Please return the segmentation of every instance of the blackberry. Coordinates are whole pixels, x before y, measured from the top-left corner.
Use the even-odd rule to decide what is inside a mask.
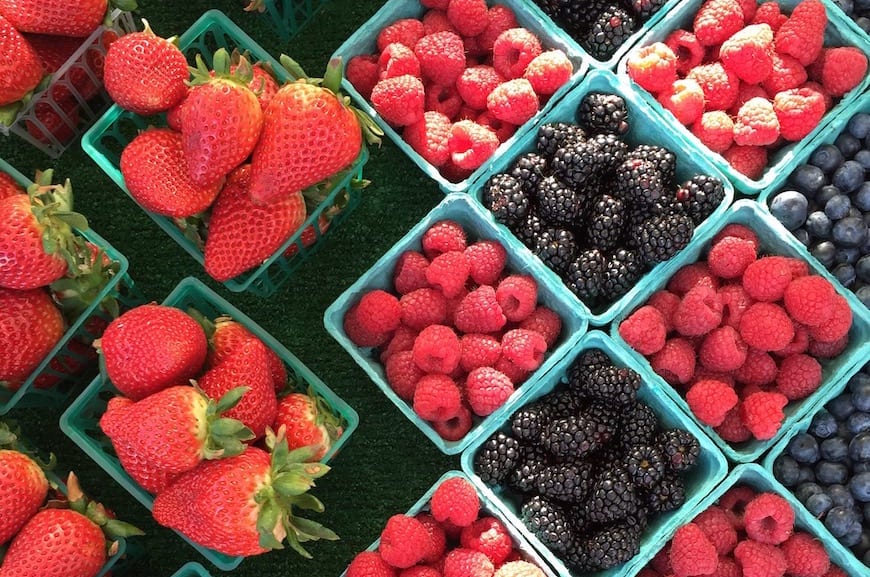
[[[645,207],[656,202],[667,193],[666,187],[668,183],[654,162],[632,158],[628,158],[617,167],[615,173],[615,182],[621,198],[623,198],[634,207]]]
[[[638,507],[634,486],[630,477],[624,466],[617,463],[612,463],[602,470],[596,478],[586,502],[584,513],[585,518],[590,522],[602,524],[614,522],[636,514]]]
[[[620,95],[596,92],[590,92],[585,95],[580,104],[577,111],[578,122],[586,131],[619,135],[625,134],[629,129],[628,121],[629,113],[624,100]]]
[[[654,442],[658,431],[658,418],[649,406],[641,402],[636,402],[633,406],[623,408],[623,414],[621,422],[621,440],[624,448],[628,449],[634,446],[648,444]]]
[[[676,191],[676,199],[685,206],[687,213],[695,224],[698,225],[711,214],[725,199],[725,190],[722,181],[715,177],[702,174],[698,174],[683,183]]]
[[[618,440],[621,434],[621,424],[623,408],[605,399],[592,399],[585,411],[588,415],[593,415],[595,419],[611,432],[612,438]]]
[[[574,234],[567,229],[555,228],[548,228],[539,235],[532,251],[538,256],[546,266],[558,274],[564,273],[576,256],[577,245]]]
[[[597,369],[583,382],[579,384],[578,393],[585,398],[596,398],[611,401],[621,406],[632,405],[635,401],[641,382],[640,375],[632,369],[613,366]]]
[[[585,37],[585,42],[581,43],[590,55],[599,60],[608,60],[636,29],[636,23],[634,17],[622,8],[614,7],[605,10],[600,13]]]
[[[501,173],[490,177],[484,187],[482,198],[483,205],[492,212],[495,220],[511,228],[515,227],[524,221],[529,212],[530,202],[529,197],[523,189],[521,182],[509,174]]]
[[[554,456],[578,458],[597,450],[610,440],[611,434],[604,425],[580,415],[557,419],[551,421],[542,437],[543,446]]]
[[[588,244],[602,252],[610,251],[616,247],[624,233],[625,209],[623,202],[618,199],[608,195],[602,195],[592,205],[588,219],[589,223],[586,232],[586,240]]]
[[[582,540],[578,548],[585,551],[585,565],[582,572],[595,572],[613,568],[626,562],[639,553],[641,537],[642,532],[627,522],[612,525],[599,530]]]
[[[694,232],[694,224],[688,216],[681,215],[673,216],[656,216],[645,222],[635,234],[634,241],[637,247],[639,257],[647,267],[652,267],[659,263],[669,260],[678,252],[688,245]]]
[[[676,165],[676,157],[674,153],[663,147],[655,145],[645,144],[640,144],[632,149],[626,156],[626,159],[637,159],[652,162],[658,169],[668,184],[674,181]]]
[[[550,455],[544,448],[536,443],[526,445],[521,445],[520,457],[516,466],[507,478],[507,485],[522,493],[529,493],[536,490],[536,480],[539,473],[550,464]]]
[[[613,4],[614,0],[555,0],[561,2],[558,21],[563,24],[571,36],[584,36],[589,30],[597,18],[599,14]]]
[[[532,195],[537,188],[538,184],[548,173],[548,163],[544,157],[534,152],[529,152],[521,155],[514,163],[509,174],[519,181],[524,191]]]
[[[525,219],[518,225],[512,229],[520,241],[526,246],[532,250],[534,250],[540,237],[547,228],[543,220],[539,217],[536,208],[531,208]]]
[[[580,400],[570,389],[559,388],[541,397],[538,402],[546,406],[549,410],[549,415],[551,419],[558,419],[576,415],[582,407]]]
[[[541,496],[537,495],[523,503],[520,512],[521,519],[528,530],[538,538],[544,545],[557,554],[565,554],[571,546],[574,540],[574,535],[567,516],[563,508]]]
[[[569,266],[564,278],[565,285],[582,301],[590,301],[598,295],[600,284],[605,262],[604,257],[598,249],[590,249],[579,252]]]
[[[543,124],[538,130],[536,144],[537,152],[549,160],[558,149],[585,139],[585,134],[579,126],[572,123],[556,122]]]
[[[643,21],[648,20],[653,15],[661,9],[668,0],[631,0],[630,3],[632,10],[637,17]]]
[[[607,353],[600,349],[596,348],[592,348],[584,351],[578,355],[569,367],[568,371],[569,387],[576,390],[580,383],[586,381],[596,370],[613,365]]]
[[[497,485],[503,483],[516,466],[520,457],[520,445],[517,439],[499,432],[492,435],[483,445],[475,457],[474,466],[475,471],[483,482],[492,485]]]
[[[562,146],[554,152],[551,161],[551,167],[555,175],[566,184],[577,189],[584,189],[594,185],[597,180],[603,158],[603,154],[598,143],[593,140],[583,140]]]
[[[588,140],[596,146],[595,155],[597,164],[603,174],[599,174],[599,178],[609,177],[612,172],[624,161],[628,152],[628,144],[622,140],[619,136],[612,134],[596,134]]]
[[[540,438],[548,423],[551,417],[552,411],[551,407],[545,402],[538,401],[525,406],[516,411],[511,418],[511,428],[514,435],[519,439],[531,442],[537,442]]]
[[[684,481],[678,473],[671,471],[667,471],[659,482],[646,492],[645,506],[650,513],[662,513],[675,510],[684,504],[686,498]]]
[[[599,295],[609,303],[619,298],[628,292],[642,276],[643,270],[643,265],[635,250],[620,249],[613,253],[606,262]]]
[[[564,502],[578,502],[585,498],[591,488],[592,472],[592,465],[588,463],[573,462],[551,465],[543,469],[537,476],[536,483],[539,494],[549,499]]]
[[[658,436],[657,441],[661,447],[667,463],[670,469],[677,472],[685,471],[695,466],[700,453],[700,445],[698,440],[694,435],[687,431],[679,429],[671,429],[663,432]]]
[[[636,445],[627,451],[625,458],[626,470],[631,477],[636,487],[642,487],[646,489],[650,489],[657,485],[664,475],[666,469],[665,460],[660,449],[653,445]]]
[[[536,190],[536,195],[539,216],[552,226],[572,227],[579,218],[581,213],[580,208],[581,203],[574,189],[566,185],[553,176],[549,176],[541,180]]]

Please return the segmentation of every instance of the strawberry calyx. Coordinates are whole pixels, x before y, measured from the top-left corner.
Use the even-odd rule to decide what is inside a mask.
[[[239,420],[221,416],[226,412],[235,407],[250,387],[236,387],[226,392],[221,398],[216,401],[210,398],[192,382],[199,393],[209,399],[205,415],[206,427],[206,438],[200,455],[205,459],[210,460],[235,456],[244,452],[247,446],[244,442],[256,438],[255,434]]]
[[[60,307],[65,319],[69,322],[84,313],[98,297],[102,290],[120,270],[120,264],[116,261],[110,259],[102,248],[86,242],[83,246],[76,246],[83,254],[77,255],[78,268],[75,272],[53,282],[50,286],[54,300]],[[100,303],[103,310],[113,318],[117,318],[120,313],[118,300],[111,294],[104,297]]]
[[[323,396],[319,395],[313,388],[309,387],[307,394],[312,400],[315,413],[315,425],[322,426],[327,430],[331,442],[336,440],[343,434],[343,419],[334,413],[332,407]]]
[[[116,519],[113,514],[100,503],[91,500],[82,490],[75,473],[70,472],[66,483],[66,500],[52,500],[47,503],[46,508],[67,508],[84,516],[102,530],[107,540],[107,554],[111,556],[117,552],[119,546],[118,539],[134,536],[145,535],[142,530],[129,523]],[[52,483],[54,490],[59,488]]]
[[[247,88],[253,79],[253,70],[250,61],[239,53],[237,57],[235,64],[230,54],[224,47],[214,52],[211,71],[207,66],[201,54],[196,54],[196,67],[189,67],[191,78],[187,83],[190,87],[219,83],[227,81]]]
[[[46,462],[33,450],[21,442],[20,437],[20,429],[15,421],[9,420],[5,421],[0,421],[0,450],[11,450],[22,454],[29,458],[41,469],[46,472],[54,469],[57,463],[56,456],[52,453],[49,454],[49,460]]]

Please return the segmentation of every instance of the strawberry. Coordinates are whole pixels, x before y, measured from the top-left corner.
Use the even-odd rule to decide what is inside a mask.
[[[277,199],[271,204],[264,206],[256,204],[250,194],[253,171],[251,165],[243,165],[232,173],[213,206],[204,251],[204,269],[211,277],[220,282],[227,281],[260,264],[277,251],[281,246],[303,223],[306,217],[305,201],[301,192],[297,191]]]
[[[35,89],[42,79],[44,71],[37,54],[30,45],[5,17],[0,16],[0,107],[20,100],[31,91]]]
[[[25,189],[10,175],[0,170],[0,200],[1,200],[7,197],[25,193]]]
[[[257,338],[242,324],[228,317],[221,317],[205,328],[209,339],[210,348],[206,364],[210,368],[215,366],[231,354],[239,346],[243,344],[248,340]],[[287,371],[283,362],[274,350],[265,346],[270,374],[276,393],[281,391],[287,386]]]
[[[300,80],[286,84],[279,89],[264,112],[264,122],[260,140],[253,152],[250,195],[257,204],[266,204],[306,188],[334,174],[352,163],[360,152],[363,134],[369,142],[378,142],[382,132],[366,115],[350,106],[348,98],[339,91],[341,80],[341,59],[332,59],[321,84],[309,81],[299,65],[283,54],[280,61]]]
[[[73,139],[76,135],[75,131],[80,121],[79,106],[67,90],[68,97],[64,100],[54,101],[50,98],[42,99],[36,103],[34,110],[35,121],[28,118],[25,122],[28,133],[38,141],[44,144],[58,143],[63,144]]]
[[[320,238],[329,228],[331,220],[321,214],[318,218],[318,226],[316,230],[313,224],[305,228],[300,235],[299,239],[288,247],[284,253],[284,257],[292,257],[299,253],[299,243],[301,243],[303,248],[309,248],[317,242]]]
[[[189,74],[186,58],[173,41],[158,37],[144,19],[144,31],[124,35],[111,44],[106,55],[104,69],[104,83],[109,96],[122,108],[141,115],[151,115],[168,110],[183,99],[189,89],[186,84]]]
[[[48,482],[39,464],[26,454],[17,449],[16,437],[4,423],[0,423],[0,547],[15,536],[28,520],[36,513],[46,500],[48,492]]]
[[[343,431],[340,420],[331,410],[322,397],[309,390],[308,394],[302,393],[292,393],[281,399],[278,405],[277,416],[272,427],[276,430],[284,429],[288,444],[291,449],[309,446],[315,450],[311,460],[321,460],[332,446],[333,442],[339,438]]]
[[[183,137],[180,133],[164,128],[150,128],[139,134],[126,146],[121,155],[120,166],[127,188],[133,198],[145,209],[155,213],[175,218],[182,218],[194,215],[207,209],[217,196],[223,184],[222,179],[205,186],[199,186],[193,183],[188,173],[184,150]]]
[[[0,384],[15,389],[31,374],[62,337],[65,329],[62,316],[45,290],[37,289],[23,291],[4,289],[0,288],[0,368]]]
[[[53,80],[63,79],[67,81],[77,90],[84,100],[88,100],[96,95],[99,89],[81,63],[79,62],[69,67],[63,76],[58,78],[56,73],[73,55],[81,46],[81,40],[76,38],[69,38],[36,34],[26,34],[25,37],[37,54],[45,71],[54,75]],[[75,100],[67,84],[55,82],[51,89],[50,98],[60,104],[66,100]],[[92,47],[87,50],[89,54],[96,48]],[[95,68],[90,69],[96,72]]]
[[[69,2],[62,0],[0,0],[0,12],[18,31],[80,38],[90,35],[102,22],[107,10],[107,0],[80,0],[76,2]]]
[[[279,89],[279,86],[273,75],[260,63],[255,63],[252,68],[252,78],[248,86],[256,95],[262,110],[265,110]],[[235,72],[236,63],[231,67],[230,72]]]
[[[297,509],[323,510],[322,502],[306,491],[314,485],[314,480],[328,473],[329,467],[319,463],[303,463],[313,454],[307,448],[289,452],[285,439],[269,439],[274,448],[272,454],[256,447],[248,447],[244,453],[227,459],[206,462],[182,476],[155,498],[152,515],[161,525],[175,529],[194,542],[227,555],[252,556],[283,547],[281,542],[286,538],[293,549],[308,559],[312,556],[302,548],[301,542],[323,539],[336,541],[337,535],[319,523],[296,516]]]

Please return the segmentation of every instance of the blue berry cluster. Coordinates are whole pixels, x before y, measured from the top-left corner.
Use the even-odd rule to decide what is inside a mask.
[[[870,0],[833,0],[843,11],[848,16],[854,20],[861,29],[870,34]]]
[[[870,308],[870,183],[867,176],[870,172],[870,114],[857,113],[849,121],[845,129],[832,143],[819,146],[811,155],[808,163],[798,166],[789,177],[789,188],[778,193],[770,200],[770,211],[843,285],[853,291],[864,304]]]
[[[832,535],[853,552],[866,565],[870,566],[870,363],[849,381],[847,389],[816,414],[807,430],[795,436],[788,445],[787,451],[776,458],[773,468],[774,475],[780,482],[789,487],[812,515],[822,520]]]

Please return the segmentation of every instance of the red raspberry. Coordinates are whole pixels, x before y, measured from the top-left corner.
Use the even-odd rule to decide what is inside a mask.
[[[619,333],[629,346],[646,356],[652,355],[663,348],[666,340],[667,330],[664,318],[659,310],[652,306],[646,305],[636,310],[619,325]]]
[[[386,46],[378,58],[379,80],[405,75],[420,76],[420,65],[412,49],[400,43],[393,43]]]
[[[718,281],[712,274],[706,262],[698,262],[684,266],[675,273],[667,283],[667,290],[677,295],[682,296],[697,285],[701,284],[714,289],[718,289]]]
[[[540,41],[533,33],[524,28],[513,28],[503,32],[498,36],[493,45],[493,65],[497,72],[505,79],[516,79],[522,76],[530,62],[542,53]]]
[[[463,42],[460,36],[452,32],[444,31],[424,36],[415,44],[414,51],[420,63],[423,76],[434,83],[445,86],[452,86],[456,80],[465,68],[466,62]]]
[[[824,546],[821,542],[808,533],[798,531],[779,546],[785,557],[787,565],[787,573],[794,577],[822,577],[829,569],[831,565],[830,559]]]
[[[397,514],[389,518],[381,534],[378,549],[382,559],[390,565],[397,568],[406,568],[414,565],[421,561],[430,543],[431,538],[425,527],[416,518],[401,514]]]
[[[501,356],[501,343],[495,338],[489,335],[476,333],[462,335],[461,342],[461,353],[460,366],[464,371],[469,372],[476,368],[487,366],[491,367],[498,361]]]
[[[573,72],[573,63],[562,50],[556,49],[541,53],[530,62],[522,76],[529,81],[535,93],[541,96],[550,96],[568,82]]]
[[[806,352],[810,345],[810,337],[808,328],[797,323],[794,323],[794,336],[791,342],[783,348],[772,352],[778,357],[783,358],[796,354],[800,354]]]
[[[519,328],[537,332],[544,337],[548,349],[552,347],[558,339],[561,332],[562,323],[560,318],[556,312],[544,306],[537,306],[533,312],[520,323]]]
[[[452,477],[443,481],[434,492],[430,503],[431,513],[436,520],[442,523],[449,522],[459,527],[466,527],[475,521],[478,517],[480,506],[479,498],[472,484],[461,477]]]
[[[503,271],[507,260],[507,252],[498,241],[482,240],[469,245],[465,250],[465,254],[470,266],[470,275],[472,280],[479,285],[495,285]]]
[[[716,433],[725,441],[731,443],[741,443],[749,440],[752,436],[751,432],[745,427],[740,416],[740,410],[741,404],[739,403],[727,413],[724,420],[719,426],[715,428]],[[720,558],[720,567],[722,562]]]
[[[819,0],[804,0],[795,7],[787,21],[780,26],[776,33],[775,46],[778,53],[790,55],[798,60],[805,66],[813,62],[819,55],[824,43],[824,34],[827,23],[827,16],[824,4]]]
[[[772,103],[765,98],[758,97],[749,100],[739,109],[734,128],[734,142],[741,146],[762,146],[773,144],[779,137],[779,122]]]
[[[463,41],[466,54],[466,66],[472,66],[481,64],[489,56],[488,52],[482,49],[479,45],[477,37],[463,36]]]
[[[795,514],[793,509],[782,496],[768,492],[760,494],[750,501],[745,507],[743,516],[744,528],[749,538],[761,543],[772,545],[779,545],[792,535],[794,528]]]
[[[505,333],[501,340],[502,352],[503,357],[513,363],[521,369],[528,371],[534,371],[542,364],[547,348],[546,341],[540,333],[524,329],[514,329]]]
[[[430,543],[422,560],[425,563],[434,563],[443,557],[446,549],[446,543],[447,539],[444,530],[431,514],[427,513],[419,513],[414,517],[422,524],[429,534],[430,538]]]
[[[443,573],[443,577],[492,577],[494,573],[495,569],[492,562],[481,552],[464,548],[456,548],[449,552],[444,560]]]
[[[429,325],[419,333],[412,349],[415,362],[421,370],[427,373],[433,373],[450,374],[458,367],[461,355],[461,348],[459,339],[451,328],[443,325]]]
[[[531,563],[520,558],[510,561],[499,567],[493,577],[546,577],[544,571],[539,567]]]
[[[706,536],[700,527],[693,523],[689,523],[678,528],[671,541],[670,554],[670,562],[676,577],[686,577],[709,574],[714,571],[718,562],[718,557],[715,546]]]
[[[409,75],[405,75],[378,81],[372,90],[371,101],[374,108],[390,125],[398,127],[413,124],[423,118],[424,108],[424,87],[419,78]]]
[[[637,575],[637,577],[662,577],[662,575],[653,569],[649,567],[644,567]]]
[[[672,319],[673,314],[678,306],[680,301],[680,297],[673,293],[665,289],[661,289],[655,293],[648,299],[647,304],[657,309],[662,315],[666,330],[666,332],[670,332],[673,328]]]
[[[739,324],[742,317],[745,312],[754,301],[750,298],[741,285],[737,284],[722,286],[718,292],[723,304],[723,326],[729,326],[739,330]]]
[[[757,24],[745,27],[725,41],[720,48],[719,55],[725,68],[731,70],[744,82],[751,84],[756,84],[764,80],[772,70],[772,47],[774,36],[772,31],[767,24]]]
[[[860,49],[853,47],[838,47],[825,50],[821,68],[821,80],[824,90],[834,97],[841,97],[861,83],[867,71],[868,65],[867,57]]]
[[[807,71],[801,63],[796,59],[786,55],[774,53],[772,57],[772,66],[771,71],[761,85],[768,95],[775,95],[782,91],[797,88],[807,80]]]
[[[823,577],[847,577],[847,575],[843,569],[833,564],[832,563],[829,569]]]
[[[735,116],[739,113],[740,107],[751,99],[760,97],[770,100],[769,95],[761,85],[753,84],[741,83],[736,100],[728,112],[730,115]]]
[[[837,294],[830,282],[820,276],[803,276],[791,281],[785,291],[783,300],[786,310],[795,321],[808,326],[818,326],[824,323],[830,318],[832,311],[832,302]]]
[[[457,33],[456,30],[450,22],[448,18],[445,10],[433,9],[429,9],[423,16],[422,20],[424,28],[424,35],[447,31]]]
[[[431,325],[444,324],[447,319],[447,300],[439,291],[429,288],[421,288],[402,296],[400,300],[401,312],[401,323],[413,330],[419,331]]]
[[[724,383],[713,380],[701,380],[691,386],[686,395],[686,400],[692,413],[703,423],[712,426],[717,426],[723,421],[727,412],[738,403],[738,398],[733,388]]]
[[[674,573],[670,560],[670,542],[667,542],[650,561],[649,566],[661,575],[664,576],[673,575]]]
[[[849,335],[847,334],[842,337],[841,339],[828,343],[813,341],[808,344],[808,353],[817,358],[824,358],[828,359],[838,357],[845,349],[849,343]]]
[[[741,566],[744,577],[783,577],[787,566],[783,553],[775,546],[747,539],[738,544],[734,551],[734,557]]]
[[[452,120],[456,118],[461,110],[463,103],[458,91],[454,85],[444,86],[429,82],[425,86],[425,111],[431,111],[438,112]]]
[[[736,170],[750,179],[759,179],[767,165],[767,151],[765,147],[751,146],[740,146],[734,145],[722,154],[726,161]]]
[[[754,17],[757,9],[757,0],[737,0],[741,7],[742,12],[744,17],[744,24],[749,25]]]
[[[390,337],[390,332],[374,332],[368,331],[360,321],[358,313],[358,304],[350,308],[345,315],[343,323],[343,327],[348,337],[353,343],[359,347],[376,347],[382,345],[388,341]]]
[[[450,0],[420,0],[420,4],[425,7],[432,9],[437,9],[445,12],[449,4]]]
[[[627,70],[629,75],[639,86],[652,93],[657,93],[670,87],[677,78],[677,58],[674,52],[666,43],[656,42],[650,45],[634,50],[630,55],[627,62]]]
[[[492,156],[499,144],[498,138],[493,131],[472,121],[464,120],[453,124],[448,142],[452,161],[457,167],[471,170],[476,169]]]
[[[734,560],[729,557],[720,557],[716,570],[709,577],[742,577],[742,571],[739,565]]]
[[[417,383],[425,374],[415,363],[412,351],[406,350],[391,355],[387,360],[385,366],[385,375],[388,383],[393,390],[402,399],[408,401],[412,401],[414,397],[414,393]]]
[[[672,113],[681,124],[688,126],[695,122],[704,113],[704,92],[699,83],[693,79],[686,79],[676,80],[670,88],[664,90],[658,94],[657,99],[664,109]]]
[[[399,301],[394,295],[382,290],[372,290],[365,294],[358,303],[356,315],[362,329],[370,333],[389,333],[393,331],[399,326],[401,313]]]
[[[498,285],[496,292],[496,299],[508,321],[515,322],[520,322],[534,311],[537,303],[537,284],[532,276],[514,274],[503,279]]]
[[[484,111],[474,119],[476,123],[493,131],[501,144],[512,136],[517,131],[517,126],[494,117],[490,111]]]
[[[523,124],[536,114],[540,106],[538,97],[529,81],[524,78],[518,78],[504,82],[490,92],[487,98],[487,110],[495,117],[505,122],[519,126]]]
[[[782,299],[786,289],[791,282],[792,278],[790,265],[785,257],[777,256],[768,256],[759,259],[748,266],[744,272],[742,279],[743,286],[749,296],[758,301],[773,302]]]
[[[806,261],[796,258],[786,257],[791,270],[793,279],[804,277],[809,275],[809,267]]]
[[[470,525],[462,529],[460,537],[460,543],[463,548],[483,552],[495,566],[502,565],[511,553],[513,546],[512,538],[505,527],[497,518],[486,516],[477,520]]]
[[[424,234],[421,241],[423,252],[430,260],[443,253],[451,251],[464,251],[467,245],[467,238],[462,225],[455,221],[449,220],[442,220],[432,225]]]
[[[427,111],[419,121],[406,127],[402,135],[405,141],[428,162],[434,166],[439,167],[446,163],[450,156],[448,141],[452,124],[450,119],[442,113],[434,111]]]
[[[397,43],[401,44],[412,50],[413,50],[416,44],[424,35],[424,29],[423,22],[417,19],[409,18],[398,20],[382,29],[377,37],[377,48],[379,52],[383,52],[390,44]]]
[[[724,326],[715,329],[707,334],[699,350],[699,360],[707,368],[714,371],[726,372],[738,370],[746,362],[748,348],[741,338],[737,330],[730,326]]]
[[[441,573],[436,568],[425,565],[418,565],[402,570],[397,577],[442,577]]]
[[[459,412],[462,404],[460,390],[454,381],[449,376],[441,374],[424,375],[418,382],[413,396],[413,409],[421,418],[431,421],[443,421],[455,417]]]
[[[650,361],[652,369],[669,383],[673,385],[680,384],[684,385],[691,381],[695,373],[695,352],[693,346],[688,340],[681,338],[672,338],[667,340],[663,348],[654,355]]]
[[[705,112],[698,121],[693,124],[691,128],[692,133],[706,146],[711,150],[715,152],[722,152],[728,149],[732,145],[733,139],[734,125],[733,121],[729,115],[722,111],[712,111],[710,112]]]
[[[778,2],[773,1],[769,1],[758,5],[756,12],[752,20],[752,24],[759,24],[764,23],[768,25],[775,33],[788,18],[788,16],[781,13]]]
[[[494,88],[500,85],[504,80],[496,71],[492,66],[484,65],[479,65],[466,68],[459,76],[456,82],[456,88],[463,101],[474,109],[481,110],[486,109],[487,98]]]
[[[719,381],[733,387],[735,386],[735,382],[732,373],[727,373],[715,371],[708,369],[702,365],[698,364],[694,375],[694,383],[703,380],[714,380]]]
[[[444,324],[455,325],[455,312],[462,300],[466,297],[468,293],[468,289],[463,289],[457,296],[447,300],[447,322]]]
[[[740,82],[739,78],[732,72],[726,70],[722,64],[718,62],[703,64],[695,67],[687,73],[687,78],[695,80],[701,87],[704,94],[706,111],[719,110],[726,110],[730,108],[736,99]]]
[[[428,286],[425,275],[425,271],[429,264],[428,259],[420,253],[416,251],[405,251],[398,259],[393,275],[393,282],[395,290],[400,294],[404,295],[420,288],[424,288]]]
[[[765,440],[773,438],[779,430],[785,415],[783,409],[789,401],[782,393],[761,391],[752,393],[744,398],[740,406],[740,415],[744,424],[756,439]]]
[[[380,354],[381,363],[385,363],[393,354],[404,351],[411,351],[413,344],[418,332],[400,323],[400,326],[394,332],[392,337],[386,347],[384,347]]]
[[[516,386],[518,386],[528,378],[531,372],[521,368],[503,356],[496,362],[493,368],[507,376],[510,381]]]
[[[715,505],[708,508],[693,519],[692,523],[698,526],[715,547],[719,556],[728,555],[736,545],[738,540],[737,533],[732,524],[730,516],[721,508]]]
[[[469,372],[465,386],[467,398],[473,412],[480,416],[487,416],[503,405],[514,391],[514,386],[510,379],[503,373],[491,367],[480,367]]]
[[[831,304],[832,312],[831,317],[823,324],[817,327],[810,327],[809,332],[813,340],[825,343],[832,343],[848,336],[849,330],[852,324],[852,312],[847,300],[840,295],[836,295]]]
[[[358,55],[350,59],[347,64],[345,70],[345,77],[350,82],[363,98],[370,99],[372,91],[379,79],[378,70],[378,57],[374,55]]]
[[[455,312],[454,324],[458,330],[464,333],[490,333],[498,331],[506,324],[507,320],[496,298],[496,291],[490,286],[482,286],[470,292],[459,304]]]
[[[492,52],[495,41],[502,33],[508,30],[519,26],[514,13],[512,9],[506,5],[496,4],[490,7],[486,15],[487,23],[486,27],[483,32],[477,35],[476,39],[481,50],[487,53]]]
[[[759,241],[757,236],[752,229],[740,224],[728,224],[718,233],[714,236],[713,241],[714,244],[729,236],[751,241],[757,252],[759,245]]]
[[[678,29],[670,33],[665,40],[665,44],[670,48],[676,59],[675,65],[676,71],[679,75],[683,75],[696,66],[702,63],[705,53],[704,48],[698,41],[693,33],[682,29]]]
[[[462,36],[473,37],[482,33],[488,25],[489,21],[487,13],[488,9],[485,0],[451,0],[446,10],[448,19],[451,23]]]
[[[805,89],[818,94],[821,96],[825,104],[825,108],[826,112],[831,110],[834,104],[832,96],[817,82],[809,81],[799,86],[798,88]]]
[[[720,44],[742,29],[744,25],[744,16],[740,3],[736,0],[707,0],[700,8],[695,16],[693,25],[694,33],[701,44],[705,46],[712,46]]]
[[[454,442],[463,439],[473,426],[473,418],[470,410],[467,405],[463,404],[460,408],[459,413],[455,417],[442,421],[436,421],[431,423],[433,428],[445,441]]]
[[[396,577],[396,573],[394,569],[384,561],[378,553],[374,551],[364,551],[357,554],[348,566],[346,573],[346,577]]]
[[[739,531],[743,531],[744,527],[743,518],[745,507],[757,494],[755,490],[748,486],[744,485],[737,485],[727,490],[720,498],[717,505],[724,510],[730,517],[735,530]]]
[[[819,123],[826,111],[824,99],[818,92],[805,88],[797,88],[777,93],[774,99],[774,106],[780,125],[780,132],[783,138],[790,141],[798,141],[808,135]]]
[[[686,293],[674,314],[673,319],[675,329],[683,336],[698,336],[705,335],[720,325],[722,318],[722,302],[715,289],[700,283]]]
[[[777,378],[778,368],[775,361],[767,352],[752,348],[750,348],[747,354],[745,363],[735,372],[735,379],[742,384],[753,385],[761,387],[772,383]]]
[[[470,270],[470,265],[463,251],[456,250],[442,253],[434,258],[426,270],[426,278],[430,286],[441,291],[446,298],[453,298],[461,293],[469,276]]]
[[[788,345],[792,340],[795,334],[794,325],[784,310],[778,305],[766,302],[756,302],[750,306],[742,316],[739,327],[740,334],[746,344],[754,348],[764,351],[778,351]]]

